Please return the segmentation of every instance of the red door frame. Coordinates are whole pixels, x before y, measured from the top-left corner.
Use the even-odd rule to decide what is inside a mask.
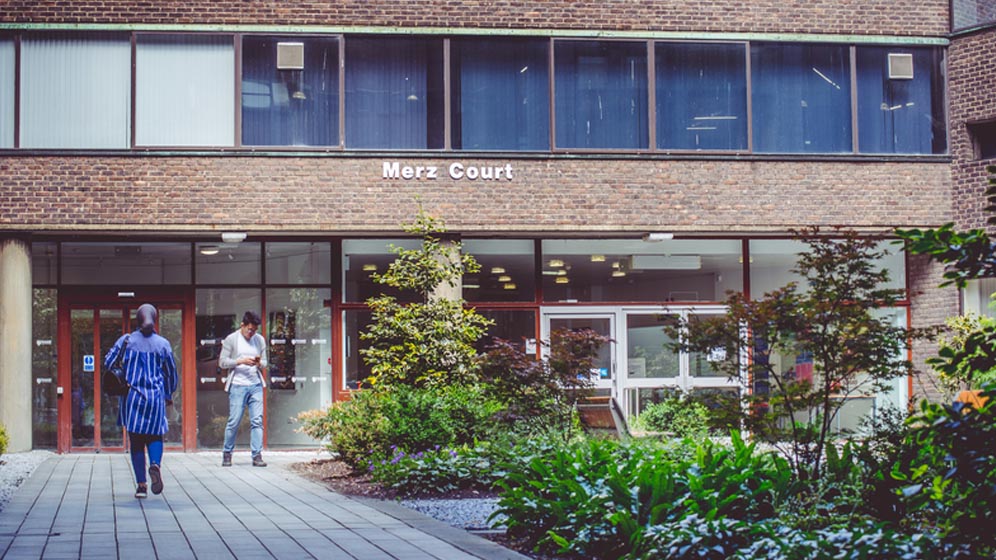
[[[192,287],[166,287],[156,286],[120,289],[104,287],[94,288],[65,288],[59,289],[57,323],[58,340],[57,346],[58,366],[58,392],[57,452],[62,453],[91,450],[95,448],[72,448],[71,411],[72,356],[70,310],[74,307],[110,307],[127,305],[137,307],[143,303],[180,305],[183,314],[181,346],[184,350],[181,362],[177,364],[180,369],[180,381],[184,396],[182,400],[183,436],[182,451],[196,451],[196,428],[197,410],[196,406],[195,317],[194,293]],[[95,368],[98,373],[102,365],[98,356]],[[119,450],[122,448],[102,448],[109,451]],[[168,449],[181,450],[180,446]]]

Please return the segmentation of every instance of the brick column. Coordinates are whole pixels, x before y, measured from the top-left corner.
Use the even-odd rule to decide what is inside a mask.
[[[31,389],[32,373],[32,290],[30,245],[22,239],[0,239],[0,420],[6,428],[9,438],[8,452],[28,451],[32,448],[32,393]]]

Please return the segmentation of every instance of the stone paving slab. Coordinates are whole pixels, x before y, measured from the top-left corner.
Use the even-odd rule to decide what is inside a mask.
[[[286,466],[315,457],[313,452],[268,452],[268,468],[252,468],[247,453],[236,453],[233,468],[220,468],[220,453],[167,453],[163,460],[164,493],[144,500],[134,499],[135,484],[127,454],[77,454],[56,456],[46,461],[22,484],[0,515],[0,559],[120,558],[189,559],[243,559],[472,560],[525,560],[526,557],[479,537],[427,517],[393,502],[342,496],[291,472]]]

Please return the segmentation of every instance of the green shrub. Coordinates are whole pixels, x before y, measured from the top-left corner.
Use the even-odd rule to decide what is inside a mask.
[[[6,428],[3,424],[0,424],[0,455],[5,454],[9,443],[9,439]]]
[[[704,405],[683,396],[677,396],[668,398],[660,402],[648,404],[636,419],[634,426],[638,429],[657,432],[666,432],[680,438],[690,437],[696,439],[700,439],[708,435],[709,429],[709,411]]]
[[[298,416],[303,425],[302,431],[310,436],[328,443],[329,448],[355,467],[366,467],[370,460],[393,456],[393,448],[413,453],[444,446],[460,446],[486,436],[492,428],[490,419],[501,406],[487,399],[480,388],[469,386],[457,386],[426,389],[399,386],[395,387],[357,391],[349,401],[336,403],[324,412],[309,412]]]
[[[647,526],[678,521],[692,514],[708,519],[724,518],[754,520],[774,516],[775,505],[791,493],[791,472],[784,460],[772,454],[758,452],[734,433],[731,446],[723,447],[708,440],[698,443],[686,440],[684,444],[695,448],[693,459],[675,458],[672,449],[640,442],[628,445],[604,440],[589,440],[530,460],[520,472],[511,472],[497,485],[502,488],[498,512],[506,516],[509,533],[549,552],[568,553],[584,557],[617,558],[640,546]]]
[[[917,455],[907,463],[897,463],[892,473],[895,478],[905,483],[901,494],[908,510],[921,517],[921,523],[938,529],[947,542],[969,545],[977,557],[991,557],[996,554],[996,476],[996,407],[996,383],[987,385],[981,394],[989,400],[977,409],[958,401],[948,406],[923,402],[919,414],[910,419],[913,429],[909,435],[910,444],[917,449]]]

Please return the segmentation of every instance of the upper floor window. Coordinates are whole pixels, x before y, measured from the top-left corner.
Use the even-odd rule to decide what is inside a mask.
[[[968,130],[973,142],[975,159],[996,159],[996,121],[985,121],[983,122],[968,123]]]
[[[235,64],[233,40],[228,36],[176,35],[139,35],[137,40],[135,85],[136,91],[135,144],[140,146],[234,146],[235,98],[234,90]]]
[[[345,82],[346,146],[350,148],[371,149],[442,149],[444,145],[444,119],[442,40],[434,38],[399,38],[368,37],[349,39],[346,43]]]
[[[556,148],[609,149],[647,149],[649,141],[647,107],[647,44],[641,42],[590,41],[557,41],[555,45]]]
[[[0,39],[0,148],[12,148],[14,144],[14,109],[15,57],[14,45],[12,40]]]
[[[754,150],[758,152],[803,153],[839,153],[852,152],[850,69],[848,47],[838,45],[766,44],[752,44],[752,95]]]
[[[745,47],[741,44],[658,43],[655,47],[656,71],[656,95],[657,147],[661,149],[702,150],[743,150],[747,148],[747,81]]]
[[[458,39],[452,41],[451,52],[452,67],[451,78],[453,96],[452,123],[454,150],[549,150],[549,106],[548,41],[541,39],[509,40],[493,39]]]
[[[242,144],[258,146],[339,146],[339,67],[338,40],[334,38],[290,37],[253,37],[244,37],[242,53]]]
[[[943,102],[943,76],[935,68],[940,68],[939,52],[930,48],[858,47],[856,61],[857,79],[859,147],[861,153],[878,153],[939,154],[946,152],[946,132]]]
[[[951,11],[952,29],[955,30],[967,29],[989,23],[996,22],[996,3],[992,0],[951,0]]]
[[[131,45],[127,35],[90,33],[85,35],[30,35],[23,38],[21,45],[20,146],[24,148],[81,149],[124,149],[130,146],[130,115]]]

